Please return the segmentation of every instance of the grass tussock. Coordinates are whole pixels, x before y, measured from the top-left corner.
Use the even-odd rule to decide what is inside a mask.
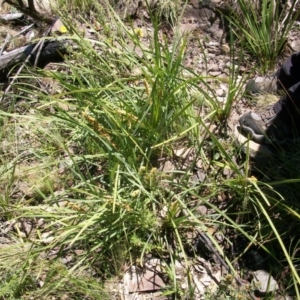
[[[188,289],[183,289],[175,274],[176,260],[180,259],[188,264],[197,256],[205,255],[190,237],[199,234],[211,244],[210,252],[217,252],[227,268],[227,274],[219,284],[219,288],[207,294],[206,299],[233,297],[248,299],[253,288],[233,289],[232,285],[241,275],[237,267],[250,250],[262,254],[265,262],[258,267],[266,269],[272,274],[280,274],[288,269],[290,274],[281,280],[281,292],[291,291],[297,296],[300,281],[297,268],[299,258],[298,249],[299,206],[297,201],[298,185],[297,159],[289,166],[291,152],[282,152],[275,168],[258,168],[252,173],[248,158],[240,161],[241,149],[235,145],[226,125],[234,104],[242,94],[243,83],[238,78],[237,68],[230,68],[228,82],[230,90],[225,103],[218,102],[210,78],[197,74],[183,65],[190,38],[175,33],[171,42],[160,31],[158,15],[150,14],[153,30],[148,32],[123,23],[109,5],[101,15],[107,15],[111,23],[107,25],[107,19],[100,19],[103,30],[97,31],[98,39],[92,43],[66,20],[70,40],[77,44],[77,50],[56,70],[37,70],[32,74],[22,74],[26,84],[21,82],[15,85],[15,101],[8,110],[0,110],[2,126],[1,139],[0,205],[5,245],[0,247],[0,297],[7,299],[48,299],[68,297],[72,299],[112,299],[111,287],[132,263],[142,267],[147,259],[154,257],[163,260],[166,287],[163,293],[171,299],[193,299],[195,284],[189,280]],[[51,95],[35,85],[46,78],[55,79],[60,88]],[[231,59],[236,61],[237,53],[231,35]],[[196,209],[201,205],[209,209],[210,214],[202,214]],[[197,172],[202,172],[202,180],[192,180]],[[220,263],[220,259],[208,258],[213,263]],[[25,98],[27,107],[21,106]],[[238,52],[239,61],[244,56]],[[247,272],[248,265],[242,270]]]
[[[245,50],[256,58],[260,69],[265,73],[270,70],[274,69],[279,56],[286,50],[288,35],[295,22],[299,16],[299,10],[297,9],[298,1],[270,1],[266,0],[260,1],[256,1],[238,0],[236,4],[237,8],[233,10],[231,16],[226,16],[237,38],[237,40]]]

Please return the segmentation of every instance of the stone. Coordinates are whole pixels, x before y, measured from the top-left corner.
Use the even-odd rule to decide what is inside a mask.
[[[220,84],[220,88],[226,92],[228,92],[228,86],[224,84]]]
[[[204,205],[199,205],[196,209],[196,211],[200,213],[202,215],[206,215],[208,211],[207,207]]]
[[[207,68],[208,71],[219,71],[219,66],[216,64],[209,64]]]
[[[179,31],[184,34],[185,33],[187,33],[197,30],[199,26],[198,25],[197,23],[192,24],[188,23],[184,24],[180,24],[178,28]]]
[[[186,159],[187,157],[193,153],[194,153],[194,149],[192,148],[182,148],[178,149],[175,149],[174,152],[175,156],[179,157],[180,158]]]
[[[267,272],[263,270],[260,270],[253,272],[253,282],[257,288],[258,291],[263,294],[268,293],[272,293],[279,289],[279,287],[277,283],[271,275]]]
[[[218,20],[215,21],[217,22],[214,22],[212,26],[211,26],[205,31],[207,32],[214,38],[220,39],[223,35],[223,31],[220,26],[220,21]]]
[[[212,71],[208,73],[210,74],[209,75],[216,77],[217,76],[221,74],[221,71]]]
[[[160,260],[149,260],[145,265],[145,267],[141,267],[131,266],[127,271],[124,276],[124,284],[129,292],[129,293],[142,292],[150,292],[159,290],[165,287],[165,284],[159,274],[161,270],[160,269]]]
[[[175,170],[175,167],[173,162],[169,160],[166,160],[162,162],[161,163],[159,167],[159,171],[161,172],[165,172],[165,173]]]
[[[55,1],[45,0],[36,0],[35,3],[35,7],[37,11],[38,12],[42,14],[46,14],[50,15],[52,14],[54,9],[57,8],[57,4],[56,6]]]
[[[220,88],[221,89],[218,89],[215,91],[216,95],[220,97],[224,97],[225,95],[225,91],[224,90]]]
[[[226,98],[224,97],[220,97],[218,96],[216,97],[218,102],[223,103],[225,102]]]
[[[55,239],[52,235],[51,237],[52,231],[51,231],[49,232],[42,233],[41,238],[42,238],[42,242],[45,244],[49,244]]]
[[[197,174],[198,181],[203,182],[205,180],[206,176],[206,174],[205,173],[200,171],[199,169],[196,174]]]

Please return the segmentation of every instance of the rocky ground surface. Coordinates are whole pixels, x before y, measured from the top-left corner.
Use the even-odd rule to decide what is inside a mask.
[[[236,59],[232,59],[227,39],[226,24],[218,9],[224,9],[224,2],[219,0],[209,1],[202,1],[190,0],[184,9],[177,30],[190,35],[185,64],[198,74],[208,76],[217,96],[216,100],[223,104],[227,98],[229,90],[228,82],[229,70],[235,62],[239,65],[240,74],[238,74],[238,81],[257,75],[252,61],[246,57],[241,61],[236,50]],[[127,268],[121,281],[117,283],[111,283],[112,299],[136,300],[153,299],[168,299],[162,295],[161,291],[165,286],[162,269],[163,263],[159,259],[149,257],[143,266],[133,265]],[[188,280],[192,280],[195,287],[192,299],[203,299],[206,292],[215,290],[220,282],[226,278],[228,271],[220,259],[216,258],[214,263],[199,256],[187,261],[179,260],[175,262],[176,277],[183,289],[188,289]],[[253,299],[258,299],[266,293],[278,290],[280,284],[266,271],[261,269],[263,258],[255,250],[249,257],[251,264],[256,266],[255,271],[249,272],[249,281],[243,281],[239,282],[246,290],[251,281],[257,286],[257,297],[252,295]],[[0,28],[0,44],[4,44],[8,34],[14,37],[3,51],[8,51],[32,40],[37,34],[36,30],[30,30],[24,35],[17,37],[20,27],[3,24]],[[137,4],[129,7],[120,5],[118,12],[121,17],[134,16],[134,27],[146,31],[152,30],[146,10]],[[32,224],[25,222],[13,222],[8,221],[0,223],[0,244],[12,243],[8,237],[9,231],[14,230],[22,236],[26,237],[32,229]],[[229,128],[234,129],[234,125],[240,115],[252,106],[244,99],[235,105],[229,123]],[[299,21],[290,33],[289,42],[289,49],[293,52],[300,50],[299,31]],[[196,232],[194,236],[190,237],[196,247],[202,248],[215,255],[213,247]],[[27,182],[20,179],[15,196],[32,195],[33,191],[28,190]],[[186,159],[193,155],[193,149],[182,148],[175,151],[176,156]],[[205,173],[201,168],[201,163],[194,176],[193,180],[203,180]],[[55,82],[45,82],[40,83],[49,92],[55,91]],[[200,215],[210,214],[209,208],[202,206],[198,208]],[[174,33],[172,28],[165,27],[164,32],[171,40]],[[171,161],[161,167],[161,170],[169,170],[175,167]],[[48,244],[51,240],[51,233],[44,232],[43,237]],[[87,37],[93,37],[93,29],[85,28]],[[238,284],[234,277],[228,279],[233,288]],[[279,296],[274,299],[293,299],[293,296]],[[39,220],[35,226],[43,227],[43,220]],[[7,151],[5,141],[1,146],[3,152]],[[264,98],[259,100],[262,105],[268,100]],[[70,260],[67,256],[64,261],[67,266]],[[19,134],[24,133],[24,125]],[[147,47],[147,38],[143,41]],[[32,174],[32,176],[40,176],[41,174]],[[186,275],[189,270],[191,278]],[[54,67],[51,63],[48,68]],[[28,171],[21,170],[20,173]],[[218,235],[217,231],[212,233]]]

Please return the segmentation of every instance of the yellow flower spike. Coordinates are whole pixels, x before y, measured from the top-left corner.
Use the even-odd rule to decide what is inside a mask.
[[[248,178],[249,181],[256,182],[258,181],[256,177],[254,176],[252,176]]]
[[[145,166],[141,166],[138,171],[140,173],[145,173],[146,171],[146,167]]]
[[[96,132],[104,137],[110,142],[112,142],[112,139],[107,130],[107,129],[102,126],[95,118],[91,116],[85,111],[86,112],[82,112],[83,117],[87,120],[87,121],[93,128]],[[115,147],[116,145],[113,143],[111,144]]]
[[[140,192],[140,189],[139,189],[132,191],[130,194],[130,196],[133,198],[137,198],[135,197],[139,196]]]
[[[143,82],[146,90],[146,94],[149,96],[150,95],[149,84],[148,83],[144,78]]]
[[[121,115],[126,116],[134,120],[135,121],[139,120],[138,119],[137,117],[130,113],[127,113],[126,111],[119,109],[117,109],[116,112]]]
[[[135,28],[134,31],[136,35],[140,38],[144,36],[143,30],[140,28]]]
[[[152,172],[152,174],[157,172],[157,168],[152,168],[150,172],[151,174]]]

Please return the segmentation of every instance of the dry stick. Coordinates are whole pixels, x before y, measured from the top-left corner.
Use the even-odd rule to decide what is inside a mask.
[[[11,40],[20,35],[28,30],[35,25],[33,24],[32,24],[28,26],[24,28],[24,29],[13,36],[11,36],[8,32],[6,38],[2,47],[0,51],[0,56],[2,56],[3,52]]]
[[[28,6],[30,10],[36,12],[35,5],[34,4],[34,0],[28,0]]]
[[[38,61],[39,58],[43,47],[44,45],[45,39],[43,39],[41,44],[39,48],[38,49],[37,55],[36,55],[33,67],[36,68]],[[44,37],[48,36],[50,33],[54,25],[59,18],[60,17],[56,17],[53,21],[52,23],[44,34]]]
[[[220,262],[226,269],[228,272],[230,269],[228,265],[227,265],[218,252],[219,251],[216,251],[212,243],[205,233],[201,231],[198,229],[196,229],[200,237],[199,238],[204,245],[212,252],[214,253]],[[234,276],[235,279],[237,283],[241,286],[243,285],[242,281],[236,276]],[[257,299],[249,292],[248,291],[248,295],[254,300]]]
[[[44,22],[48,24],[50,24],[53,22],[53,18],[42,15],[37,12],[34,6],[33,1],[29,0],[29,7],[25,7],[22,1],[23,0],[18,0],[18,4],[11,0],[7,0],[3,1],[11,5],[16,8],[23,13],[26,14],[36,20]]]
[[[218,251],[216,250],[211,241],[207,236],[206,233],[197,228],[196,229],[197,233],[198,231],[200,241],[214,254],[219,261],[221,265],[223,265],[228,272],[230,269],[226,262],[223,259]],[[236,276],[234,276],[235,279],[237,283],[241,286],[243,285],[242,281]],[[185,208],[182,211],[185,216],[188,217],[189,215]],[[251,299],[255,300],[256,299],[249,291],[248,294],[249,295]],[[215,262],[216,264],[216,260],[214,258]]]
[[[0,99],[0,103],[2,102],[4,97],[10,90],[12,86],[16,80],[18,76],[23,69],[26,64],[30,59],[33,54],[35,53],[42,43],[44,39],[42,39],[37,43],[31,52],[27,57],[26,59],[20,67],[17,72],[14,76],[11,82],[5,90]]]
[[[13,38],[14,38],[24,33],[36,24],[33,23],[32,24],[27,26],[22,30],[13,36]]]
[[[4,97],[10,90],[12,86],[16,80],[18,76],[23,69],[26,64],[30,59],[33,54],[37,51],[38,51],[37,55],[36,56],[34,64],[34,68],[36,67],[39,57],[45,41],[45,37],[38,42],[32,50],[30,54],[28,55],[26,59],[20,67],[17,72],[14,76],[12,81],[9,85],[5,90],[0,99],[0,103],[2,102]],[[44,37],[48,36],[51,31],[53,26],[57,19],[57,17],[52,23],[44,34]]]
[[[43,47],[45,42],[45,39],[43,39],[42,38],[41,43],[38,48],[37,51],[37,52],[34,63],[33,68],[36,68],[38,61],[39,58]]]
[[[199,238],[204,245],[213,253],[214,253],[217,258],[221,264],[222,265],[223,265],[228,272],[230,269],[226,262],[224,261],[218,251],[216,250],[211,241],[204,232],[203,233],[200,229],[196,229],[199,235]],[[185,216],[188,217],[189,217],[189,215],[185,208],[182,211]],[[236,277],[235,276],[236,281],[241,285],[242,285],[242,283],[240,279]]]
[[[10,34],[8,32],[2,47],[0,51],[0,56],[2,56],[3,52],[4,51],[11,40],[12,38]]]
[[[287,18],[291,15],[290,14],[294,13],[292,12],[288,12],[290,13],[286,14],[285,18],[283,20],[280,25],[281,25],[280,31],[281,30],[285,23]],[[294,6],[294,10],[295,9],[297,5],[299,0],[295,0],[297,1],[295,2],[293,8]],[[285,8],[287,8],[290,10],[290,6],[289,8],[287,7],[288,5],[288,3],[286,3]]]
[[[5,21],[6,22],[11,21],[22,18],[25,15],[22,13],[11,13],[7,14],[0,14],[0,19],[1,21]]]

